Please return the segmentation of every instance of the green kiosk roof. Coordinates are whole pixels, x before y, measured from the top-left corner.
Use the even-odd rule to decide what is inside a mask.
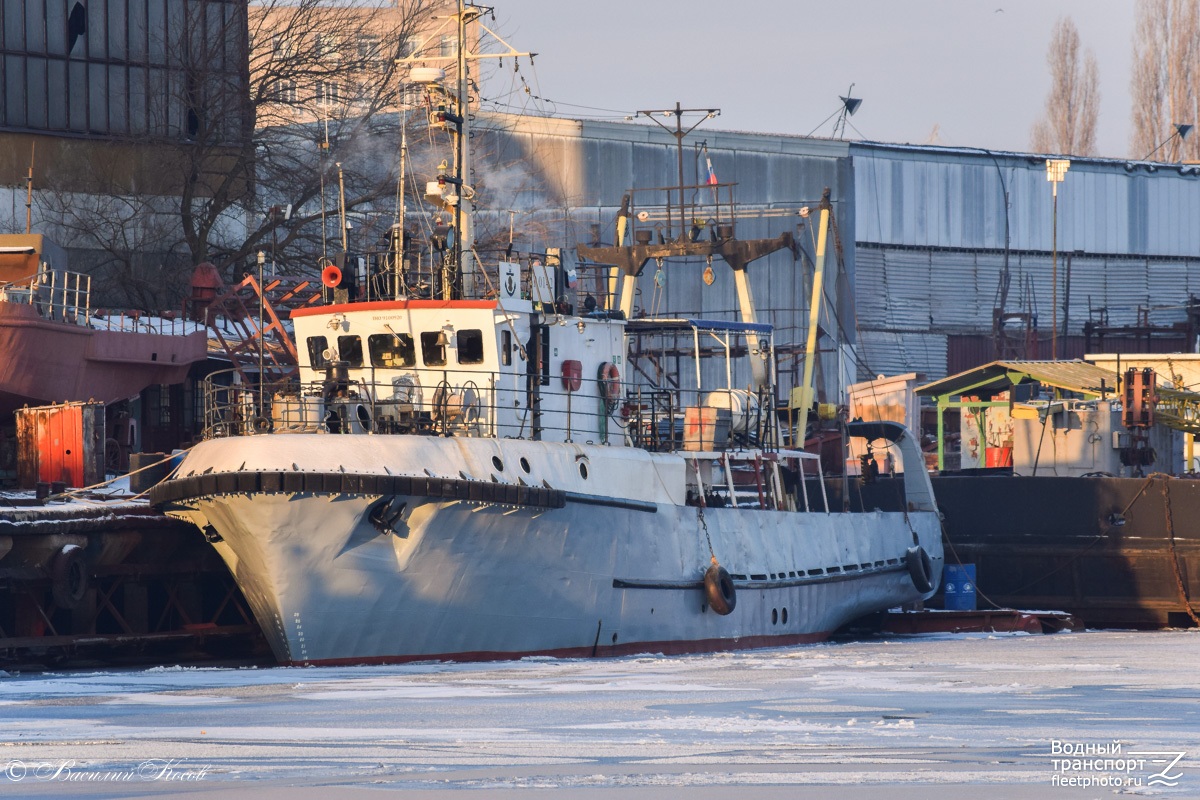
[[[1047,361],[995,361],[919,387],[915,393],[921,396],[944,397],[966,394],[995,395],[1021,383],[1036,382],[1064,391],[1074,392],[1087,396],[1099,396],[1102,390],[1101,381],[1106,392],[1115,394],[1118,384],[1117,373],[1080,360],[1066,361]]]

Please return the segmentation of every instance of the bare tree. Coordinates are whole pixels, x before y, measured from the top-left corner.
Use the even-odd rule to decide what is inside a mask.
[[[398,115],[404,85],[395,60],[410,54],[436,0],[356,0],[330,3],[325,0],[265,0],[248,7],[233,0],[181,0],[186,20],[160,35],[165,65],[159,80],[146,83],[152,134],[135,144],[154,151],[165,189],[158,197],[135,199],[139,189],[120,179],[95,181],[118,195],[83,202],[49,185],[39,205],[44,221],[78,248],[104,253],[115,281],[149,272],[136,266],[149,259],[173,274],[129,293],[130,302],[174,304],[163,288],[183,286],[193,265],[208,260],[234,280],[259,250],[275,250],[281,262],[315,269],[323,240],[330,239],[340,250],[339,191],[343,186],[347,211],[392,198],[396,190]],[[269,210],[291,206],[289,218]]]
[[[1081,54],[1079,33],[1070,17],[1062,17],[1056,22],[1047,54],[1047,60],[1051,75],[1051,88],[1047,97],[1044,117],[1034,125],[1031,136],[1031,146],[1036,152],[1069,154],[1084,156],[1094,154],[1097,119],[1099,106],[1098,69],[1094,55],[1089,49]]]
[[[54,218],[54,239],[72,252],[72,269],[92,275],[92,304],[97,307],[132,307],[157,310],[171,308],[185,292],[190,266],[178,234],[178,209],[165,198],[153,195],[123,195],[69,192],[49,187],[40,196],[40,206],[43,217]]]
[[[1154,157],[1172,161],[1200,159],[1200,139],[1193,137],[1189,142],[1175,135],[1174,124],[1196,124],[1200,118],[1200,29],[1200,0],[1140,0],[1133,44],[1131,156],[1136,158]]]
[[[344,187],[347,211],[390,197],[395,191],[397,117],[388,113],[400,105],[404,87],[395,60],[409,54],[415,34],[427,23],[428,0],[399,0],[384,7],[371,3],[328,3],[323,0],[268,0],[250,7],[248,104],[252,110],[253,133],[231,157],[229,167],[213,182],[204,181],[193,166],[195,192],[181,203],[185,239],[194,260],[211,260],[221,268],[240,263],[269,244],[282,249],[314,237],[313,227],[321,228],[338,204],[335,191]],[[198,138],[211,148],[210,158],[221,160],[223,142],[218,135]],[[227,224],[230,212],[243,211],[244,230]],[[292,206],[294,214],[286,222],[268,208]],[[203,152],[194,152],[193,164],[203,163]],[[193,61],[201,71],[208,61],[203,57]]]

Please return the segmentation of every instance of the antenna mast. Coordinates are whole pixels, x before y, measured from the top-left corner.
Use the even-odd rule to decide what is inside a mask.
[[[674,109],[640,110],[636,112],[636,116],[646,116],[677,139],[679,208],[680,231],[678,237],[681,241],[686,234],[687,227],[684,217],[686,206],[684,170],[683,139],[705,121],[720,115],[720,109],[683,109],[678,101]],[[705,115],[684,131],[682,125],[682,116],[686,113],[697,113]],[[675,116],[675,125],[674,130],[663,123],[654,116]],[[675,232],[671,231],[673,238]]]
[[[529,57],[531,62],[536,53],[517,52],[478,19],[485,13],[491,13],[491,8],[457,0],[457,11],[452,18],[456,24],[457,52],[452,56],[437,57],[418,55],[396,60],[398,66],[411,66],[419,63],[454,62],[457,68],[456,83],[456,112],[435,111],[431,123],[452,126],[456,135],[454,172],[452,176],[441,174],[437,176],[439,184],[449,183],[455,187],[457,196],[453,202],[454,242],[451,253],[452,267],[457,274],[455,280],[460,290],[467,259],[473,257],[474,247],[472,217],[474,190],[469,186],[470,166],[470,110],[468,62],[484,58]],[[467,23],[474,23],[505,47],[505,51],[498,53],[467,53]],[[443,292],[450,292],[449,287],[443,287]]]

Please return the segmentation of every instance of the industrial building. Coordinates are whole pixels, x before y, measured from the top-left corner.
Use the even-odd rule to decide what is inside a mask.
[[[823,365],[827,392],[859,379],[915,371],[933,379],[997,358],[1081,357],[1085,352],[1196,352],[1200,318],[1200,228],[1191,223],[1200,211],[1200,165],[1075,158],[1058,190],[1057,223],[1043,155],[721,131],[719,118],[705,121],[684,141],[684,182],[706,184],[709,161],[719,183],[736,183],[741,239],[796,233],[799,261],[781,252],[752,267],[752,285],[763,317],[775,325],[783,370],[796,368],[806,329],[814,226],[795,212],[816,205],[829,188],[841,248],[825,284],[831,313],[822,322],[821,350],[831,354],[838,340],[854,345]],[[221,144],[244,145],[249,108],[234,97],[245,90],[250,46],[246,14],[225,0],[149,0],[58,4],[42,0],[14,0],[0,21],[5,54],[0,61],[0,227],[24,230],[30,163],[36,163],[31,215],[35,229],[67,245],[73,268],[155,285],[153,270],[183,253],[151,252],[159,239],[139,229],[149,245],[118,269],[107,244],[61,223],[72,198],[155,196],[154,208],[177,203],[181,172],[163,165],[179,159],[194,137],[213,143],[204,169],[221,173]],[[612,241],[622,197],[630,188],[673,187],[679,179],[675,139],[657,125],[479,113],[475,124],[480,238],[529,250]],[[711,286],[702,281],[703,263],[648,270],[640,280],[640,309],[686,308],[705,316],[731,316],[736,308],[730,275],[719,269]],[[218,107],[236,111],[207,118],[196,97],[216,92],[232,98]],[[386,114],[378,127],[388,146],[371,154],[397,153],[397,118]],[[433,163],[415,148],[408,168],[416,182],[431,180]],[[276,201],[246,192],[247,219]],[[409,207],[410,226],[423,214],[416,202]],[[381,204],[373,213],[383,219],[394,212]],[[200,84],[193,65],[205,62]]]
[[[814,251],[795,209],[816,204],[828,186],[839,228],[843,256],[826,297],[838,307],[843,340],[857,343],[842,359],[844,381],[914,371],[935,379],[998,358],[1051,358],[1054,343],[1060,358],[1078,358],[1086,352],[1195,352],[1200,313],[1191,297],[1200,294],[1200,229],[1190,223],[1200,211],[1200,166],[1076,158],[1059,187],[1056,223],[1044,155],[719,131],[710,120],[685,139],[685,183],[705,184],[705,150],[720,183],[737,182],[740,238],[770,236],[792,229],[809,259]],[[610,240],[622,196],[629,187],[673,186],[678,180],[674,137],[655,125],[491,115],[483,119],[485,152],[505,181],[481,187],[482,204],[495,214],[494,227],[506,229],[512,217],[541,233],[528,246]],[[780,351],[802,345],[807,316],[806,263],[782,252],[753,267],[752,283],[762,316],[775,324]],[[666,305],[709,316],[734,313],[732,282],[718,270],[715,284],[705,286],[700,265],[668,268],[665,285],[656,286],[649,269],[641,276],[642,307],[651,312],[656,291]],[[1054,272],[1058,278],[1058,313],[1053,313]],[[1002,353],[993,333],[1003,319]],[[1007,293],[1001,291],[1007,263]],[[1056,316],[1060,335],[1051,337]]]

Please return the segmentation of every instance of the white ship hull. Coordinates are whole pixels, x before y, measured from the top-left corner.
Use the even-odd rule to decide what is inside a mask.
[[[921,599],[904,561],[908,549],[920,545],[932,556],[935,582],[943,560],[936,512],[835,514],[725,508],[703,510],[682,503],[684,458],[640,450],[530,441],[419,437],[269,435],[204,442],[191,452],[175,484],[185,494],[166,507],[206,530],[240,585],[280,663],[347,664],[435,659],[462,660],[517,658],[527,655],[596,656],[641,652],[693,652],[791,644],[819,640],[861,615]],[[714,554],[735,579],[737,605],[727,617],[715,613],[706,602],[702,576]],[[475,500],[417,494],[389,499],[378,488],[407,474],[423,487],[429,474],[446,480],[437,493],[467,495],[482,488],[489,497]],[[405,507],[386,534],[369,517],[383,502]],[[515,470],[527,485],[554,487],[511,503]]]

